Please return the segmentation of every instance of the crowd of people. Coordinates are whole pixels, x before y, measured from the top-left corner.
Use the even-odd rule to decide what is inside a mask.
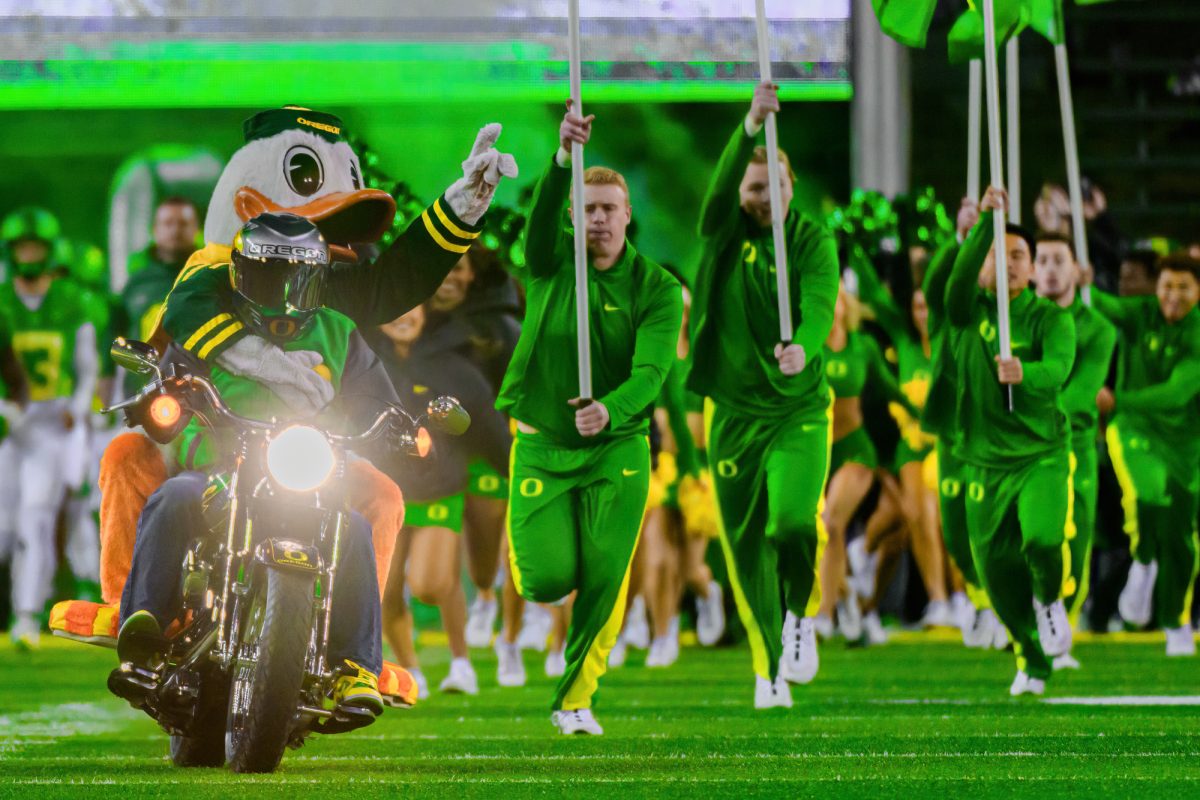
[[[993,215],[1009,210],[1003,189],[961,202],[954,230],[874,251],[794,209],[783,220],[796,335],[780,343],[767,155],[756,139],[768,113],[780,110],[774,86],[763,84],[720,156],[699,214],[700,263],[688,272],[647,259],[628,236],[636,205],[620,172],[593,165],[585,176],[593,392],[578,396],[574,254],[569,226],[571,144],[589,142],[594,119],[567,112],[527,210],[522,265],[462,230],[461,257],[430,298],[395,320],[361,331],[407,408],[444,394],[459,398],[473,420],[465,437],[435,435],[433,457],[376,464],[403,492],[405,512],[382,593],[383,639],[426,697],[432,692],[415,644],[414,610],[437,609],[452,658],[438,692],[479,693],[471,650],[494,648],[500,688],[525,685],[524,648],[545,651],[544,673],[561,678],[552,707],[562,732],[602,733],[589,707],[602,673],[628,663],[629,649],[645,650],[645,668],[670,668],[691,628],[700,647],[747,640],[758,708],[791,705],[791,685],[811,682],[819,673],[818,640],[884,646],[890,617],[909,627],[959,629],[964,646],[1015,651],[1013,694],[1041,694],[1054,670],[1081,667],[1072,654],[1073,630],[1164,629],[1167,655],[1194,655],[1192,592],[1196,580],[1200,471],[1200,245],[1128,250],[1110,225],[1096,224],[1096,266],[1079,263],[1059,199],[1052,190],[1038,200],[1038,232],[1009,223],[1006,233],[1008,312],[1003,324],[998,309]],[[71,242],[53,213],[32,207],[12,211],[0,226],[4,271],[0,292],[0,432],[0,563],[11,639],[23,648],[37,648],[48,602],[58,594],[99,595],[98,460],[121,423],[99,409],[138,390],[139,378],[117,371],[105,351],[114,335],[148,341],[198,239],[202,212],[187,198],[167,197],[154,212],[152,243],[128,264],[129,282],[114,297],[91,249]],[[781,151],[783,204],[790,205],[795,175]],[[904,564],[914,564],[918,580],[897,584]],[[1000,348],[1004,326],[1011,330],[1011,357]]]

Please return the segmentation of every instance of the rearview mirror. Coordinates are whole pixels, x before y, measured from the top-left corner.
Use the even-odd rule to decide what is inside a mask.
[[[461,435],[469,428],[471,420],[470,416],[457,399],[449,396],[439,396],[428,404],[426,412],[428,423],[438,430],[453,435]]]
[[[158,353],[153,347],[144,342],[118,337],[113,343],[110,352],[115,363],[131,372],[145,375],[156,374],[158,370]]]

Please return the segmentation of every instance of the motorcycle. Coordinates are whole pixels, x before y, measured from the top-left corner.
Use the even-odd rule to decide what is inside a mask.
[[[139,425],[160,445],[173,441],[193,417],[231,442],[229,470],[211,475],[203,501],[205,528],[189,545],[181,574],[182,613],[147,665],[125,660],[109,676],[109,689],[146,711],[170,736],[170,755],[176,766],[229,766],[236,772],[273,772],[287,747],[297,748],[312,732],[336,733],[374,722],[370,710],[335,708],[330,699],[339,671],[327,658],[332,606],[337,602],[338,547],[351,521],[344,476],[349,455],[384,440],[390,448],[423,458],[432,442],[426,425],[453,435],[464,433],[471,419],[454,398],[438,397],[417,420],[395,405],[385,407],[366,430],[356,435],[340,435],[306,424],[265,422],[244,418],[229,409],[210,380],[174,363],[159,365],[155,351],[148,344],[119,338],[111,349],[116,364],[153,378],[139,394],[109,410],[122,410],[130,427]]]

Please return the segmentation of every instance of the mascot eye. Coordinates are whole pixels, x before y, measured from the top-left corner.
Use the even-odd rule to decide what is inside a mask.
[[[321,161],[315,152],[306,146],[295,146],[288,150],[284,162],[284,171],[289,187],[298,194],[306,197],[314,194],[319,191],[323,183],[323,170]]]

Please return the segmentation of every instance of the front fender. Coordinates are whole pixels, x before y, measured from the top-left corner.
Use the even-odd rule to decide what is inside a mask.
[[[316,574],[322,571],[324,567],[319,551],[315,546],[281,538],[271,538],[260,543],[255,549],[254,557],[255,561],[269,568],[282,569],[311,574]]]

